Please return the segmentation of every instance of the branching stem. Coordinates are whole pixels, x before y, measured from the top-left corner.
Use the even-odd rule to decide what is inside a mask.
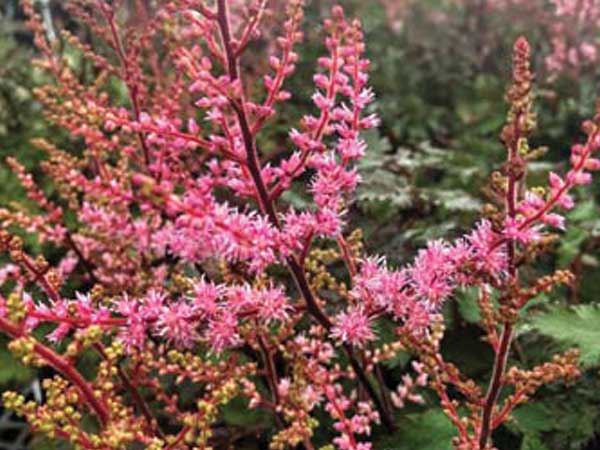
[[[257,198],[261,211],[266,215],[273,226],[280,229],[281,227],[274,204],[263,179],[254,137],[247,114],[241,86],[241,98],[230,99],[231,105],[236,114],[240,128],[246,152],[246,163],[256,189]],[[332,326],[331,321],[322,310],[312,292],[302,266],[295,256],[290,256],[286,260],[290,272],[300,293],[306,304],[308,313],[322,326],[328,331]],[[240,81],[239,59],[231,44],[232,38],[230,28],[228,7],[227,0],[218,0],[217,19],[227,59],[227,69],[231,81]],[[390,430],[394,428],[393,420],[386,411],[381,400],[373,387],[350,345],[344,344],[344,349],[349,359],[351,365],[360,382],[365,388],[380,414],[383,424]]]

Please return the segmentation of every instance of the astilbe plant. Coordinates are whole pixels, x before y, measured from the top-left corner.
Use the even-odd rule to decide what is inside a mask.
[[[563,177],[551,172],[547,188],[526,186],[526,165],[541,152],[527,145],[535,124],[528,43],[523,37],[515,44],[513,82],[508,94],[511,108],[502,136],[509,156],[501,172],[493,174],[490,191],[494,200],[472,232],[453,242],[431,241],[406,268],[393,269],[381,258],[364,254],[359,231],[350,232],[346,222],[349,202],[360,178],[353,164],[367,151],[360,132],[378,125],[368,106],[372,101],[360,24],[347,18],[338,6],[324,22],[326,54],[317,61],[313,113],[289,130],[289,154],[277,162],[265,163],[260,152],[261,134],[292,95],[283,88],[295,67],[303,17],[301,0],[289,2],[283,25],[266,31],[267,2],[176,0],[149,11],[140,1],[131,12],[116,2],[74,0],[68,3],[70,14],[94,35],[97,50],[65,30],[61,42],[48,42],[32,3],[22,3],[42,56],[36,63],[56,80],[36,92],[51,122],[65,129],[83,152],[67,152],[42,139],[33,143],[49,155],[41,166],[56,188],[49,197],[15,158],[8,161],[37,208],[32,213],[17,207],[2,209],[0,243],[11,260],[0,272],[5,294],[0,301],[0,331],[10,337],[10,349],[26,364],[51,367],[57,375],[44,381],[46,401],[40,406],[11,391],[3,394],[4,405],[26,418],[33,430],[85,449],[127,448],[138,444],[150,449],[223,448],[233,445],[239,433],[217,427],[226,404],[243,398],[250,408],[269,412],[276,426],[241,431],[270,438],[270,449],[313,448],[317,428],[339,449],[370,449],[372,426],[394,429],[394,412],[408,402],[422,403],[418,389],[431,385],[457,430],[456,449],[490,449],[490,434],[544,383],[574,380],[578,375],[576,351],[556,356],[553,361],[531,369],[505,367],[520,310],[534,297],[572,279],[565,270],[543,277],[526,277],[522,268],[550,248],[555,237],[547,228],[564,229],[564,218],[554,210],[572,208],[571,188],[590,182],[590,172],[600,167],[592,155],[600,145],[600,115],[583,125],[588,141],[572,147],[570,171]],[[440,308],[458,288],[478,288],[482,323],[496,358],[488,388],[483,390],[440,355],[443,327]],[[388,387],[381,364],[404,349],[417,357],[400,386]],[[248,67],[264,67],[248,53],[263,31],[278,34],[262,81]],[[19,228],[63,253],[55,264],[27,252]],[[78,50],[94,70],[81,77],[60,52],[66,45]],[[313,202],[302,211],[287,206],[282,195],[292,188],[303,188]],[[391,320],[396,326],[394,341],[381,343],[374,326],[378,320]],[[93,370],[81,375],[82,356],[95,361]],[[128,99],[120,101],[114,86],[124,86]],[[498,400],[503,387],[512,391],[499,405]],[[462,405],[450,393],[459,391]]]

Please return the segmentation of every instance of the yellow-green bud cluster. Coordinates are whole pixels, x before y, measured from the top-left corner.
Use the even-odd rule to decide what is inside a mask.
[[[39,366],[43,365],[43,361],[35,355],[35,349],[36,341],[33,337],[27,336],[28,337],[23,337],[12,340],[8,345],[8,349],[26,366]]]
[[[6,307],[8,312],[8,316],[11,321],[16,322],[20,322],[25,318],[26,314],[26,308],[24,303],[23,303],[21,295],[13,291],[8,297],[6,301]]]

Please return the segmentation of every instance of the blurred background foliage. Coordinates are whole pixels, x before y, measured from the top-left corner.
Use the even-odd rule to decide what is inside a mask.
[[[366,136],[370,148],[360,166],[363,182],[355,202],[349,207],[350,223],[363,229],[368,252],[384,254],[392,264],[406,263],[429,238],[452,238],[472,227],[486,201],[486,184],[491,172],[500,168],[505,154],[498,136],[508,110],[503,97],[510,78],[510,53],[515,37],[524,33],[534,46],[539,127],[532,143],[548,147],[547,156],[530,167],[529,182],[544,183],[546,171],[564,168],[570,144],[580,139],[579,124],[593,114],[600,76],[600,67],[584,67],[578,72],[549,73],[543,61],[550,51],[545,26],[517,5],[495,14],[483,14],[482,0],[346,0],[347,12],[362,18],[372,66],[372,86],[377,95],[377,111],[382,121],[378,130]],[[593,185],[579,190],[579,204],[569,215],[569,227],[556,245],[556,254],[545,258],[534,271],[547,272],[556,267],[568,267],[579,277],[576,286],[535,299],[529,308],[515,344],[511,363],[529,367],[546,360],[558,349],[579,346],[585,373],[576,386],[551,386],[542,390],[529,405],[518,409],[511,424],[496,431],[495,441],[500,450],[590,450],[600,448],[600,310],[598,306],[600,266],[600,185],[597,179]],[[30,63],[35,53],[16,0],[3,0],[0,5],[0,160],[14,154],[37,177],[43,177],[36,169],[42,155],[29,143],[33,137],[47,137],[63,143],[65,136],[47,124],[32,89],[45,79]],[[288,85],[294,99],[281,111],[260,144],[266,160],[275,160],[290,149],[287,132],[311,107],[313,63],[323,50],[318,24],[331,5],[330,0],[312,0],[307,9],[306,43],[302,48],[297,74]],[[448,330],[444,343],[444,355],[481,383],[488,381],[492,355],[481,339],[474,292],[460,292],[445,308]],[[449,450],[453,429],[431,394],[424,406],[410,406],[398,413],[399,433],[379,437],[375,432],[375,449]],[[1,342],[0,347],[0,390],[27,386],[37,375],[15,363]],[[267,420],[261,413],[247,414],[246,405],[233,403],[223,413],[224,424],[250,430]],[[0,204],[26,203],[25,196],[4,164],[0,166]],[[386,379],[392,388],[399,381],[410,359],[402,354],[386,367]],[[66,19],[59,0],[44,3],[56,26],[74,26]],[[381,341],[393,340],[393,327],[381,322],[378,330]],[[59,447],[34,437],[28,448],[37,449]],[[299,189],[284,198],[297,205],[305,201]],[[258,449],[260,444],[242,440],[237,448]],[[331,436],[316,436],[317,443],[325,444]],[[266,41],[257,43],[258,53],[269,45]],[[0,442],[8,442],[10,435],[2,434]],[[82,64],[73,53],[74,64]]]

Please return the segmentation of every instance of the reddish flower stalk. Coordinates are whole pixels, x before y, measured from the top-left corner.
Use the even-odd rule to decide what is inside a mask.
[[[238,119],[246,151],[246,163],[255,185],[258,202],[262,211],[266,214],[274,228],[281,228],[272,199],[263,180],[254,139],[247,116],[244,97],[230,99]],[[297,287],[305,301],[309,313],[328,331],[331,327],[331,322],[318,304],[311,290],[301,265],[295,257],[288,257],[286,261]],[[218,0],[217,17],[227,57],[228,71],[231,81],[239,81],[239,63],[236,54],[232,49],[227,0]],[[368,379],[362,367],[350,346],[345,344],[345,349],[353,369],[379,411],[386,426],[390,430],[394,429],[394,424],[384,408],[381,400]],[[319,137],[326,124],[328,115],[324,115],[320,121],[315,138]],[[335,77],[335,71],[332,75],[332,81]],[[336,52],[332,58],[337,59]]]
[[[506,214],[508,219],[512,221],[516,219],[520,180],[523,176],[523,162],[519,153],[520,148],[532,128],[531,124],[534,120],[531,110],[531,85],[533,78],[529,71],[530,48],[525,38],[520,37],[515,44],[513,68],[513,80],[514,84],[509,94],[509,98],[513,103],[510,120],[503,132],[503,138],[508,150],[506,201]],[[481,430],[479,434],[479,446],[481,450],[486,447],[492,428],[491,424],[493,412],[502,386],[513,335],[513,324],[507,321],[503,327],[496,353],[491,380],[488,389],[482,414]],[[519,280],[518,269],[516,263],[516,240],[512,238],[507,241],[508,286],[518,286]]]
[[[96,48],[65,32],[64,41],[91,63],[98,78],[86,85],[55,47],[49,46],[31,4],[25,0],[33,32],[45,58],[38,64],[57,80],[37,91],[50,119],[86,147],[80,158],[39,139],[35,144],[48,155],[41,168],[53,179],[59,201],[49,202],[20,164],[10,163],[41,213],[28,213],[22,208],[0,209],[0,244],[13,262],[0,269],[0,285],[10,293],[0,299],[0,330],[15,340],[10,346],[27,362],[45,362],[60,374],[47,386],[55,404],[70,405],[61,412],[49,405],[31,405],[16,393],[5,393],[6,405],[46,430],[68,429],[55,435],[94,449],[137,446],[154,449],[220,446],[215,430],[223,406],[234,399],[248,402],[248,408],[263,407],[279,423],[277,431],[254,430],[270,437],[273,450],[302,445],[311,449],[316,416],[325,411],[334,420],[334,444],[341,450],[369,450],[373,424],[393,429],[395,408],[424,401],[418,391],[429,382],[458,432],[457,449],[489,449],[491,433],[545,381],[573,380],[578,374],[572,352],[529,371],[506,367],[518,310],[537,294],[574,278],[562,270],[527,284],[519,269],[525,246],[544,243],[545,227],[564,228],[564,218],[553,209],[573,207],[570,189],[590,181],[589,171],[600,169],[600,162],[591,156],[599,147],[598,117],[587,126],[588,144],[572,148],[571,169],[564,180],[552,172],[547,191],[526,188],[524,165],[531,156],[526,139],[533,128],[527,42],[517,41],[509,119],[503,135],[509,155],[504,174],[495,176],[492,188],[505,199],[469,233],[453,242],[436,240],[419,250],[412,263],[397,269],[388,268],[385,259],[364,254],[359,231],[347,233],[348,208],[360,179],[356,164],[368,149],[360,134],[378,124],[377,117],[366,113],[375,96],[368,87],[368,65],[360,22],[348,20],[339,6],[324,23],[326,54],[319,58],[312,99],[315,111],[289,130],[290,153],[277,162],[261,163],[257,143],[269,135],[269,122],[292,95],[283,88],[298,59],[295,47],[301,40],[302,1],[289,2],[280,36],[264,24],[265,1],[217,0],[215,10],[196,0],[171,0],[156,10],[139,5],[131,11],[102,3],[99,12],[80,0],[69,1],[69,12],[105,44]],[[496,355],[493,373],[486,394],[439,352],[444,330],[439,318],[442,305],[460,288],[479,288],[483,328]],[[25,254],[21,239],[11,233],[16,226],[64,249],[65,255],[54,268],[44,257]],[[395,357],[400,350],[413,350],[417,359],[395,389],[388,388],[381,362]],[[68,393],[77,390],[103,426],[97,434],[81,432],[81,408]],[[102,354],[93,380],[85,381],[74,364],[90,348]],[[292,187],[304,190],[312,205],[295,209],[279,199]],[[377,319],[396,324],[396,337],[382,344],[373,326]],[[193,384],[196,403],[182,407],[179,385]],[[128,90],[130,111],[113,98],[115,83]],[[35,343],[31,334],[43,323],[53,328]],[[253,44],[262,32],[273,45],[264,51]],[[499,394],[510,385],[515,392],[499,407]],[[462,393],[464,406],[450,396],[450,388]],[[62,356],[42,343],[61,343]],[[69,230],[63,225],[63,210],[72,214]],[[264,71],[262,97],[253,94]],[[72,285],[84,291],[68,298]],[[495,290],[499,295],[499,310],[491,299]]]
[[[122,69],[124,74],[123,79],[127,87],[134,112],[136,121],[140,121],[141,111],[141,107],[139,99],[139,93],[138,80],[134,80],[135,75],[131,68],[129,59],[125,52],[123,45],[115,20],[114,10],[103,0],[99,0],[97,4],[104,15],[109,26],[112,39],[112,44],[114,49],[117,53],[122,66]],[[150,152],[144,136],[141,132],[137,132],[143,152],[144,159],[146,166],[150,166]]]
[[[95,395],[90,385],[67,360],[39,342],[34,342],[33,352],[78,388],[85,402],[96,415],[101,425],[104,426],[109,422],[109,412],[107,406],[99,399]],[[0,317],[0,330],[11,338],[16,339],[28,337],[27,333],[4,318]]]

